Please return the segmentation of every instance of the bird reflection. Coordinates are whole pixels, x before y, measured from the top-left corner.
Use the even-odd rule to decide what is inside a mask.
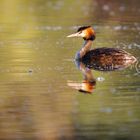
[[[67,82],[68,86],[73,87],[71,88],[76,89],[80,92],[85,93],[89,93],[89,94],[93,93],[94,89],[95,89],[96,81],[96,80],[93,76],[91,69],[90,69],[87,67],[86,67],[84,63],[81,62],[83,61],[76,60],[75,63],[79,70],[82,72],[83,76],[83,81],[78,83],[79,82],[69,81]]]

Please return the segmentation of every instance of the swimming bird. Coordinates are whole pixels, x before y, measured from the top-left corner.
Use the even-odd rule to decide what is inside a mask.
[[[92,69],[103,71],[110,71],[123,69],[129,66],[137,61],[137,60],[134,56],[127,52],[121,49],[115,48],[104,48],[106,47],[100,48],[96,48],[91,50],[91,48],[92,44],[96,37],[96,34],[94,30],[91,26],[83,26],[79,28],[78,28],[77,32],[67,36],[68,37],[82,37],[84,40],[84,44],[80,50],[76,54],[76,61],[79,61],[85,64],[86,67]]]

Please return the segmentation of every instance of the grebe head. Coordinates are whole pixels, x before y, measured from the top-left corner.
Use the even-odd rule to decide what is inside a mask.
[[[95,33],[94,29],[90,26],[83,26],[79,28],[76,33],[72,34],[66,37],[81,37],[85,40],[94,40],[95,38]]]

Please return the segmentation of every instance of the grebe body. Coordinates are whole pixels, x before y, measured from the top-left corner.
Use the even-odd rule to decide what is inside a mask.
[[[136,58],[130,54],[123,50],[115,48],[96,48],[98,49],[94,49],[86,53],[81,59],[81,60],[85,65],[86,67],[97,70],[104,71],[108,71],[119,70],[123,69],[136,62]]]

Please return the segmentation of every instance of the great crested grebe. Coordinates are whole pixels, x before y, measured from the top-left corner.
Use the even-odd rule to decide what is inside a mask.
[[[94,29],[90,26],[83,26],[78,29],[77,32],[66,37],[82,37],[84,40],[85,41],[83,46],[81,50],[76,54],[76,60],[79,61],[80,61],[85,64],[86,67],[89,68],[102,71],[110,71],[117,70],[125,68],[129,66],[137,61],[137,59],[129,53],[121,49],[115,48],[98,48],[91,50],[91,46],[93,42],[95,39],[95,33]]]

